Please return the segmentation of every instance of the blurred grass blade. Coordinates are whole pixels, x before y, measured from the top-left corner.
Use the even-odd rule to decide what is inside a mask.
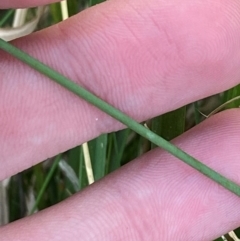
[[[70,1],[65,0],[58,3],[54,3],[50,5],[50,7],[51,17],[52,17],[54,22],[57,23],[63,21],[61,20],[65,20],[71,16],[79,12],[79,4],[77,0],[70,0]]]
[[[234,232],[235,231],[231,231],[230,233],[229,231],[229,236],[235,241],[240,241],[240,240]]]
[[[233,88],[232,88],[224,93],[223,100],[223,104],[228,101],[237,97],[240,96],[240,85],[238,85]],[[226,109],[235,108],[240,106],[240,100],[237,100],[228,104]]]
[[[75,172],[77,176],[78,173],[80,160],[80,155],[81,149],[78,145],[77,147],[71,149],[67,151],[66,155],[67,159],[67,162]]]
[[[62,21],[62,18],[61,7],[59,3],[54,3],[50,5],[50,10],[51,16],[53,20],[53,23],[57,23]]]
[[[88,142],[91,159],[93,170],[95,182],[96,181],[100,179],[105,176],[106,169],[107,153],[107,146],[108,136],[107,134],[103,134],[97,138]]]
[[[124,151],[127,143],[127,139],[129,135],[130,130],[127,127],[127,129],[119,131],[115,133],[112,133],[113,139],[113,151],[109,158],[110,159],[109,164],[109,172],[111,172],[118,169],[121,165],[121,161],[123,157]]]
[[[60,168],[64,174],[69,180],[72,184],[75,191],[76,192],[78,192],[80,189],[80,187],[78,179],[76,175],[76,174],[73,169],[66,161],[62,159],[61,161],[60,159],[59,166]]]
[[[88,180],[87,173],[84,160],[83,150],[83,146],[80,146],[79,164],[79,169],[78,174],[79,180],[80,190],[86,187],[87,185],[88,187],[89,182]]]
[[[12,24],[13,28],[21,27],[25,23],[28,10],[29,9],[17,9],[15,12],[14,16],[13,25]]]
[[[89,5],[92,6],[93,6],[100,3],[104,2],[104,0],[89,0]]]
[[[235,98],[229,100],[215,109],[209,114],[206,117],[208,118],[213,115],[224,109],[227,109],[239,107],[239,105],[240,103],[240,96],[238,96],[234,97]],[[236,104],[237,104],[237,106],[235,106]],[[238,105],[237,103],[239,103]]]
[[[69,18],[68,7],[67,2],[68,1],[64,0],[60,2],[62,16],[62,20],[65,20]]]
[[[85,166],[88,180],[89,185],[93,183],[95,180],[94,181],[94,176],[92,167],[90,154],[88,146],[88,143],[83,143],[83,153]]]
[[[199,106],[198,101],[197,101],[193,103],[194,112],[195,122],[196,125],[200,123],[201,119],[201,116],[199,110]]]
[[[26,208],[26,213],[29,214],[36,201],[35,199],[34,190],[33,186],[28,186],[28,189],[26,194],[25,192]],[[37,211],[38,211],[38,209],[34,210]]]
[[[72,0],[68,1],[70,0],[67,1],[68,7],[69,15],[72,16],[78,13],[83,6],[84,8],[85,3],[84,5],[84,1],[81,0],[80,2],[77,0]]]
[[[152,131],[161,136],[165,139],[169,141],[180,135],[184,132],[185,128],[186,107],[183,107],[176,110],[162,115],[152,119],[152,123],[151,127]],[[151,148],[155,148],[157,146],[156,145],[152,143]]]
[[[223,98],[223,104],[222,104],[212,111],[206,116],[208,118],[217,113],[223,110],[234,108],[236,108],[240,107],[240,85],[239,85],[225,92]]]
[[[9,214],[8,201],[7,188],[9,184],[10,178],[7,178],[7,179],[0,181],[0,226],[2,226],[8,223],[9,223]]]
[[[35,193],[39,193],[41,190],[44,183],[46,179],[47,174],[45,173],[45,169],[42,163],[39,163],[33,167],[33,175],[35,178],[34,185],[34,189]],[[39,208],[37,209],[42,209],[46,208],[45,200],[41,199],[40,199],[37,206]],[[31,209],[33,206],[30,209],[31,212]]]
[[[80,190],[86,186],[88,185],[88,179],[87,181],[86,171],[84,163],[82,147],[81,146],[77,146],[77,147],[71,149],[67,151],[65,156],[67,160],[66,159],[67,163],[74,172],[76,174],[74,174],[77,178],[78,185],[79,189]],[[68,179],[66,180],[65,181],[65,185],[67,189],[71,189],[72,185],[72,184]],[[76,190],[72,190],[75,192],[76,192]]]
[[[84,99],[88,102],[111,116],[121,122],[125,125],[156,145],[163,148],[174,156],[180,159],[203,174],[207,176],[227,189],[232,192],[239,196],[240,196],[240,186],[207,166],[185,152],[148,129],[131,118],[119,110],[104,101],[61,74],[44,64],[17,48],[1,39],[0,40],[0,49],[1,49],[9,53],[33,68],[56,82],[73,93]]]
[[[3,26],[9,19],[13,14],[15,10],[13,9],[9,9],[11,10],[8,10],[4,16],[0,19],[0,28],[3,27]]]
[[[59,162],[61,158],[62,154],[60,154],[56,157],[55,158],[54,163],[53,163],[49,172],[37,196],[36,201],[33,207],[30,212],[30,214],[33,214],[36,209],[37,208],[40,201],[47,187],[47,186],[53,175],[53,174],[57,168]]]

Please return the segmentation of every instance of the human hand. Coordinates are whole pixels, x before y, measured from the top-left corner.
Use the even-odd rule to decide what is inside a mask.
[[[142,121],[205,97],[225,90],[237,84],[240,78],[239,30],[240,22],[240,2],[232,0],[227,2],[222,0],[198,2],[187,0],[150,1],[138,0],[125,1],[113,0],[89,9],[65,22],[45,30],[15,41],[17,46],[73,79],[102,98],[130,115],[138,121]],[[175,158],[159,149],[155,149],[127,165],[76,195],[57,205],[37,214],[0,228],[1,240],[82,240],[210,240],[240,225],[240,215],[235,210],[240,207],[239,198],[235,196]],[[45,159],[104,133],[118,130],[123,127],[111,118],[40,75],[1,51],[0,56],[0,130],[1,161],[0,178],[1,180]],[[216,115],[175,140],[175,144],[213,168],[239,183],[239,114],[237,109]],[[0,7],[16,7],[42,4],[50,1],[21,1],[1,2]],[[60,60],[64,58],[64,65]]]

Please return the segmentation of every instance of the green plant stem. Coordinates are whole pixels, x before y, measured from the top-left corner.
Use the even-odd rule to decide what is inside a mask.
[[[218,173],[172,144],[162,138],[142,125],[135,121],[125,114],[81,87],[77,84],[67,78],[63,76],[59,73],[40,62],[26,53],[22,51],[10,44],[0,39],[0,48],[12,55],[33,68],[39,72],[53,80],[59,84],[72,92],[100,109],[111,116],[124,124],[139,134],[158,146],[163,148],[174,156],[180,159],[189,165],[202,173],[235,194],[240,196],[240,188],[237,184]]]
[[[47,186],[49,183],[52,177],[54,172],[56,169],[61,158],[61,154],[59,154],[55,159],[47,176],[39,192],[34,205],[30,212],[30,214],[33,214],[37,207],[47,187]]]

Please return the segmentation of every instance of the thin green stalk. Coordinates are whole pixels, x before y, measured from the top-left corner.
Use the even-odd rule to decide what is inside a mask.
[[[26,53],[22,51],[10,44],[0,39],[0,48],[14,56],[20,60],[33,68],[39,72],[53,80],[59,84],[103,111],[124,124],[139,134],[158,146],[161,147],[176,157],[180,159],[213,180],[237,195],[240,196],[240,188],[237,184],[218,173],[172,144],[162,138],[142,125],[135,121],[125,114],[81,87],[77,84],[40,62]]]
[[[34,205],[30,212],[30,214],[34,214],[33,213],[36,209],[43,195],[43,194],[45,191],[49,182],[51,179],[55,170],[56,170],[58,164],[61,158],[61,154],[59,154],[55,159],[53,165],[52,165],[50,170],[40,190],[37,197]]]
[[[13,9],[11,9],[7,11],[5,15],[4,15],[0,21],[0,27],[2,27],[4,25],[14,12],[16,10]]]

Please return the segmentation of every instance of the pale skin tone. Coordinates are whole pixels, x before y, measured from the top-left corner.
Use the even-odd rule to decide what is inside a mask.
[[[239,0],[207,0],[203,1],[181,0],[112,0],[81,13],[65,22],[14,42],[19,47],[77,82],[139,121],[145,120],[205,97],[225,90],[239,83],[240,77],[240,4]],[[0,228],[1,240],[72,240],[170,240],[211,240],[240,225],[240,199],[175,158],[159,149],[155,149],[76,195],[63,202],[40,213]],[[109,117],[1,51],[0,60],[0,180],[13,175],[41,161],[98,136],[100,134],[118,130],[123,126]],[[174,143],[208,165],[240,184],[240,137],[240,110],[230,110],[212,117],[175,140]],[[54,2],[49,0],[11,0],[0,2],[0,8],[27,7]]]

